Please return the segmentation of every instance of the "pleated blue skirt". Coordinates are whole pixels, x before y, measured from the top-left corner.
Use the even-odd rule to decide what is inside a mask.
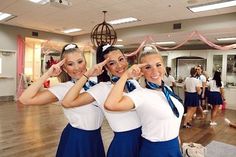
[[[142,138],[142,142],[140,154],[140,157],[182,157],[179,144],[178,137],[175,137],[177,138],[168,141],[160,142],[152,142],[144,138]]]
[[[219,105],[223,103],[222,96],[221,98],[221,93],[219,92],[212,92],[210,91],[208,95],[208,103],[212,105]]]
[[[96,130],[89,131],[76,128],[72,127],[69,123],[64,129],[62,133],[57,152],[56,157],[105,157],[105,154],[102,140],[100,130],[100,128]]]
[[[185,93],[184,106],[189,107],[198,107],[199,105],[199,96],[196,91],[195,93],[185,92]]]
[[[114,137],[110,145],[107,153],[107,157],[138,157],[139,155],[140,148],[141,142],[141,127],[139,128],[128,131],[122,132],[114,132]]]

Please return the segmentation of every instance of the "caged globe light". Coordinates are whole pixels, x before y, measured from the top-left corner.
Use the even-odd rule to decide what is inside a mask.
[[[116,43],[117,39],[117,35],[113,27],[105,21],[105,15],[107,11],[103,11],[104,15],[104,21],[102,23],[95,25],[91,32],[91,40],[92,44],[96,47],[100,46],[102,44],[107,44],[114,45]]]

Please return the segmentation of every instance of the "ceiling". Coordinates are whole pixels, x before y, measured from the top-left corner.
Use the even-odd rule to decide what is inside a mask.
[[[232,18],[235,17],[235,23],[236,21],[236,7],[232,7],[210,11],[195,13],[193,13],[185,7],[189,6],[201,4],[218,1],[220,0],[69,0],[73,5],[69,7],[59,7],[49,3],[44,5],[35,4],[27,0],[0,0],[0,12],[6,12],[15,15],[16,17],[7,21],[0,22],[3,24],[17,26],[31,29],[63,34],[62,30],[70,28],[82,28],[81,32],[66,34],[71,36],[75,39],[80,40],[90,37],[88,35],[96,24],[103,22],[103,15],[102,11],[105,10],[109,12],[106,15],[106,21],[128,17],[134,17],[140,20],[137,22],[118,25],[113,26],[118,33],[118,38],[122,38],[123,42],[117,44],[132,45],[136,45],[142,41],[146,35],[152,35],[155,40],[169,40],[170,35],[172,40],[179,42],[183,41],[192,31],[200,29],[209,39],[214,41],[216,37],[236,36],[236,24],[232,26]],[[168,24],[179,23],[185,23],[185,29],[177,30],[163,28],[158,31],[146,31],[149,30],[154,29],[154,26],[164,27]],[[221,27],[218,25],[209,25],[207,18],[214,17],[213,22],[218,22],[222,23]],[[227,24],[229,17],[230,16],[231,25]],[[193,27],[202,24],[201,27]],[[207,25],[206,29],[202,25]],[[201,19],[205,19],[201,23]],[[195,22],[199,19],[199,23]]]

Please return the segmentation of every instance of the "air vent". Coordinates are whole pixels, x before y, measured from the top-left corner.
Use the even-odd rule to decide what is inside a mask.
[[[38,35],[38,32],[32,32],[32,36],[38,37],[39,33]]]
[[[173,23],[173,27],[174,31],[176,29],[181,29],[181,23],[175,23],[174,25]]]

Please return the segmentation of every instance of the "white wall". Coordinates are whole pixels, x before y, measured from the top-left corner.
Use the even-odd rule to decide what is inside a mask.
[[[0,92],[0,96],[15,96],[16,90],[16,52],[14,51],[7,53],[7,55],[3,55],[5,54],[0,51],[0,57],[2,61],[1,66],[0,81],[0,88],[1,88]]]
[[[17,36],[20,35],[24,38],[25,37],[32,37],[32,31],[36,31],[37,30],[26,29],[18,27],[0,24],[0,50],[9,50],[15,52],[8,56],[4,56],[3,57],[1,53],[0,56],[2,59],[2,72],[0,75],[0,86],[0,97],[3,96],[15,96],[17,88],[17,80],[16,75],[17,55]],[[39,34],[39,36],[34,38],[55,41],[68,42],[72,42],[72,37],[68,36],[51,33],[41,31],[37,31]],[[9,77],[9,79],[2,79],[6,77]]]

